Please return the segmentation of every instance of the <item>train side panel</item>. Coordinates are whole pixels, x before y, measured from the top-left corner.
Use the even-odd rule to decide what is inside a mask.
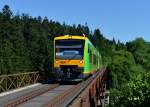
[[[99,54],[99,53],[96,49],[88,39],[89,38],[86,38],[85,43],[85,49],[84,53],[85,51],[84,56],[84,72],[82,72],[86,75],[88,75],[92,74],[98,69],[102,67],[102,61],[101,54]]]
[[[88,52],[88,43],[89,45],[88,39],[85,40],[85,44],[84,57],[84,70],[83,74],[86,76],[90,75],[91,74],[91,70],[92,66],[90,63],[90,56]]]

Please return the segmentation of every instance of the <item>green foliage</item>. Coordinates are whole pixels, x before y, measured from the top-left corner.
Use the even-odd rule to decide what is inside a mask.
[[[131,53],[127,51],[122,50],[120,51],[116,51],[112,57],[112,62],[110,66],[112,73],[113,74],[111,74],[113,78],[111,79],[113,79],[112,83],[112,87],[115,87],[116,88],[120,86],[120,84],[121,84],[125,82],[130,79],[130,76],[132,76],[130,70],[131,70],[134,65],[135,67],[135,62],[134,58]]]
[[[149,100],[150,102],[150,81],[149,83],[150,76],[150,72],[149,65],[150,67],[149,60],[149,52],[150,47],[149,45],[150,43],[146,42],[141,38],[139,38],[132,42],[127,43],[126,46],[122,46],[122,48],[116,48],[116,50],[113,55],[112,58],[112,62],[109,66],[109,67],[111,70],[111,74],[112,80],[111,78],[110,99],[110,107],[149,107],[150,105]],[[127,45],[127,49],[126,47]]]
[[[2,10],[3,15],[8,19],[10,19],[12,15],[12,11],[10,9],[8,5],[5,5],[3,9]]]
[[[125,83],[124,84],[124,85],[120,87],[120,90],[115,89],[115,88],[110,90],[111,92],[110,97],[111,95],[111,99],[110,102],[111,102],[109,106],[114,107],[149,107],[150,105],[149,100],[150,102],[150,88],[149,90],[150,84],[150,73],[143,74],[139,73],[140,74],[135,75],[134,74],[132,78],[131,78],[129,82]]]
[[[131,42],[128,42],[127,45],[128,50],[133,53],[134,56],[137,63],[138,64],[142,65],[142,66],[148,70],[150,70],[150,54],[149,56],[150,50],[150,43],[149,42],[145,42],[142,38],[137,38],[137,39]]]

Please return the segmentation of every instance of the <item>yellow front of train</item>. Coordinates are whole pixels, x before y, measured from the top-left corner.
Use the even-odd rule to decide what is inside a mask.
[[[82,73],[84,69],[84,53],[85,41],[85,37],[80,36],[76,36],[66,35],[65,36],[55,37],[54,42],[54,72],[57,77],[57,78],[62,79],[74,79],[83,78],[82,75],[83,77]]]

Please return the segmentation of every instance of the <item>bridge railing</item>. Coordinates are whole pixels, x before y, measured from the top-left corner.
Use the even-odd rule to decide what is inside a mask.
[[[105,103],[104,105],[104,100],[106,88],[105,79],[105,73],[107,72],[106,69],[101,69],[99,75],[95,78],[93,80],[88,86],[76,99],[72,104],[71,107],[92,107],[90,106],[94,107],[101,106],[99,107],[104,107]]]
[[[3,92],[13,89],[19,88],[25,86],[32,84],[37,83],[37,82],[39,79],[39,72],[27,72],[25,73],[12,74],[8,75],[1,75],[0,78],[0,93]]]

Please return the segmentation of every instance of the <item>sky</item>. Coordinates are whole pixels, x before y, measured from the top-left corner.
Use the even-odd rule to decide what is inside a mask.
[[[61,23],[65,22],[65,23],[70,25],[77,24],[83,24],[83,26],[86,22],[87,24],[92,31],[95,29],[99,28],[102,34],[109,39],[115,38],[117,40],[121,40],[119,41],[125,42],[133,40],[138,37],[143,37],[146,41],[150,41],[150,0],[0,0],[0,12],[5,4],[9,5],[14,14],[18,13],[23,14],[21,13],[26,13],[34,17],[42,16],[43,17],[47,16],[50,20],[58,21]]]

